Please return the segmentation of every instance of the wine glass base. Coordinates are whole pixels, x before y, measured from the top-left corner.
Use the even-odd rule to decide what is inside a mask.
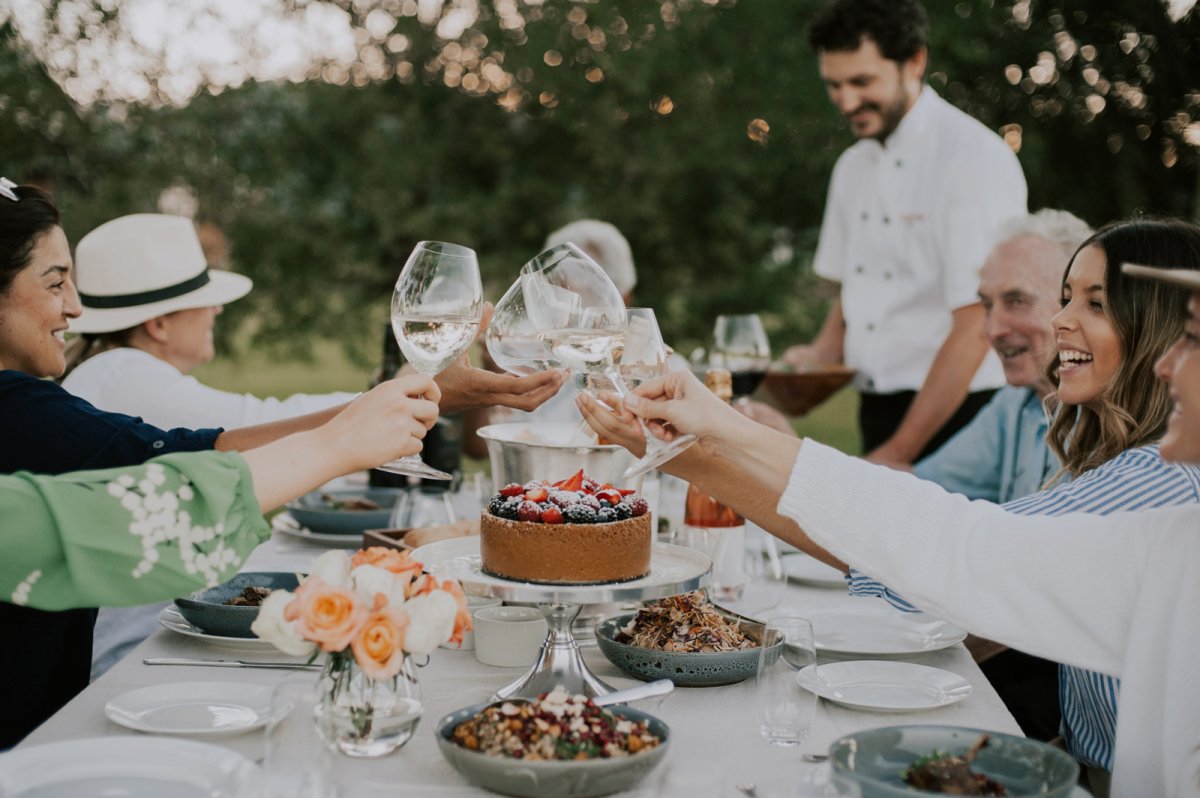
[[[669,442],[663,444],[652,451],[648,451],[642,458],[628,467],[623,474],[623,478],[630,479],[645,473],[671,460],[696,442],[697,438],[689,434],[680,436]]]
[[[374,467],[378,470],[396,474],[438,480],[453,480],[453,475],[432,467],[415,457],[405,457],[382,464]]]

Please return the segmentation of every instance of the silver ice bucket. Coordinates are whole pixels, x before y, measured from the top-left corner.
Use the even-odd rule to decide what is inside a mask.
[[[555,481],[567,478],[582,468],[585,474],[597,481],[628,489],[641,490],[642,476],[627,480],[621,475],[636,459],[621,446],[588,443],[578,424],[566,422],[544,423],[521,422],[489,425],[478,430],[478,434],[486,441],[490,459],[493,490],[497,491],[508,483],[523,484],[532,480]]]

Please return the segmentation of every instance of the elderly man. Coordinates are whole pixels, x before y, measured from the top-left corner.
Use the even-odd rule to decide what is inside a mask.
[[[868,460],[912,463],[932,451],[971,419],[1002,383],[1001,368],[980,332],[984,313],[975,296],[978,271],[1001,223],[1026,211],[1026,183],[1015,155],[999,136],[937,95],[925,82],[929,36],[928,16],[918,0],[832,0],[817,16],[808,32],[829,97],[858,141],[841,155],[832,174],[814,265],[816,274],[840,283],[840,294],[813,343],[789,349],[784,358],[799,368],[821,363],[845,363],[857,369],[856,385],[861,395],[859,426]]]
[[[935,452],[910,468],[916,474],[954,492],[1000,504],[1038,492],[1060,466],[1045,442],[1048,420],[1042,404],[1051,390],[1044,377],[1044,367],[1056,350],[1050,319],[1059,308],[1060,287],[1064,268],[1074,251],[1091,232],[1086,224],[1067,212],[1048,209],[1008,222],[982,268],[978,295],[985,313],[984,330],[1005,371],[1006,384],[970,422]],[[970,638],[967,645],[1027,735],[1046,740],[1058,735],[1060,720],[1057,664],[1003,648],[984,639]],[[909,605],[880,583],[851,570],[851,592],[860,595],[879,595],[904,608]]]

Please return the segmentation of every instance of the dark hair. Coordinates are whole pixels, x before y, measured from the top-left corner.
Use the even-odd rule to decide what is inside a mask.
[[[929,44],[929,23],[926,11],[918,0],[832,0],[817,15],[810,26],[808,35],[810,46],[816,51],[855,51],[862,45],[864,37],[873,40],[885,58],[898,62],[906,62]]]
[[[1174,285],[1132,277],[1121,272],[1122,263],[1133,263],[1167,269],[1200,269],[1200,226],[1181,220],[1141,219],[1108,224],[1082,243],[1071,260],[1072,265],[1081,250],[1095,245],[1105,253],[1105,312],[1118,336],[1122,360],[1094,410],[1084,407],[1059,407],[1047,435],[1048,444],[1063,464],[1063,471],[1074,476],[1097,466],[1128,449],[1152,443],[1163,436],[1173,406],[1166,387],[1154,374],[1155,363],[1182,333],[1191,291]],[[1052,386],[1059,387],[1057,358],[1048,365],[1046,376]]]
[[[17,274],[29,264],[33,251],[41,236],[60,225],[60,212],[49,194],[33,186],[23,185],[13,189],[20,199],[16,202],[0,196],[0,294],[7,292]]]

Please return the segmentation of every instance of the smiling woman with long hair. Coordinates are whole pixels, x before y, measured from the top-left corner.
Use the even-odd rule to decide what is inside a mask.
[[[1063,362],[1060,356],[1046,366],[1046,377],[1056,391],[1049,403],[1064,405],[1054,416],[1047,434],[1048,443],[1062,464],[1064,473],[1074,478],[1108,461],[1125,451],[1155,442],[1163,436],[1173,406],[1165,386],[1154,378],[1154,363],[1179,335],[1186,312],[1187,295],[1174,285],[1131,278],[1120,270],[1123,263],[1142,263],[1172,267],[1200,265],[1200,234],[1195,225],[1173,220],[1137,220],[1114,223],[1099,230],[1081,245],[1072,263],[1083,259],[1091,261],[1093,276],[1102,275],[1102,281],[1072,286],[1070,267],[1063,278],[1063,304],[1080,303],[1086,308],[1081,315],[1101,315],[1114,332],[1120,355],[1111,374],[1098,383],[1095,355],[1084,351],[1084,359]],[[1056,329],[1061,339],[1072,331]]]

